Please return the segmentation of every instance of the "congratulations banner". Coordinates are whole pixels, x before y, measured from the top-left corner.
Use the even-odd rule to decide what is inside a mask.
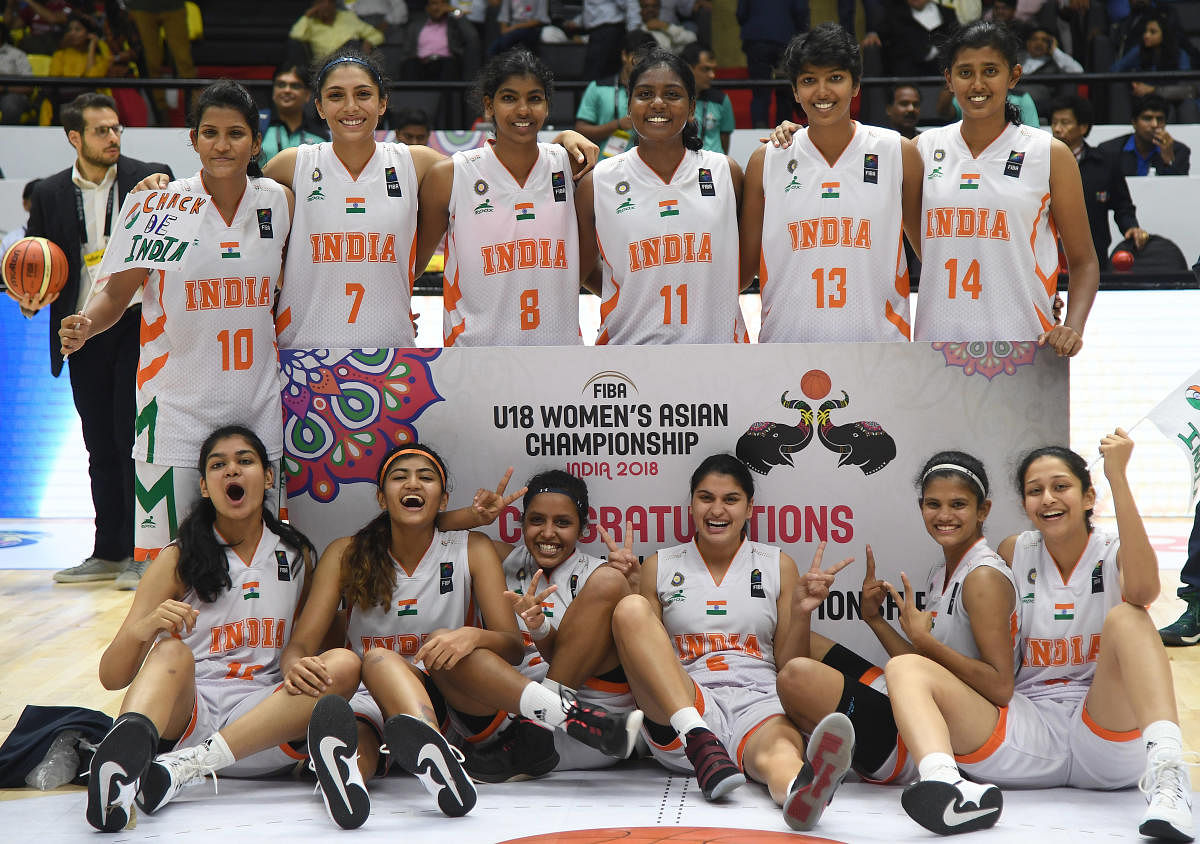
[[[605,553],[595,527],[602,525],[621,541],[628,520],[638,554],[690,540],[689,476],[703,458],[715,452],[733,452],[753,470],[757,486],[749,537],[781,546],[806,569],[818,542],[827,541],[826,562],[853,555],[856,562],[841,573],[815,627],[878,659],[883,655],[857,613],[867,542],[876,554],[879,575],[898,585],[901,570],[918,584],[942,553],[925,531],[917,504],[916,477],[927,458],[940,449],[961,449],[983,460],[989,473],[994,504],[986,529],[991,545],[1027,526],[1010,474],[1024,452],[1039,445],[1069,442],[1069,392],[1067,363],[1035,343],[831,344],[342,350],[281,350],[289,516],[322,549],[335,538],[353,533],[378,512],[374,480],[380,458],[392,444],[418,441],[431,445],[445,458],[451,475],[450,507],[468,506],[477,487],[494,487],[509,465],[516,469],[510,491],[544,468],[563,468],[588,480],[592,507],[582,544],[591,554]],[[520,543],[519,507],[513,505],[486,532],[507,542]]]

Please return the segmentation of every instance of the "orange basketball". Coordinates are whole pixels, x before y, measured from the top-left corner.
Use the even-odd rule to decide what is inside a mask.
[[[824,370],[814,369],[806,372],[801,379],[801,390],[808,398],[815,401],[823,398],[828,395],[831,388],[831,379]]]
[[[3,278],[11,297],[31,296],[36,300],[47,301],[60,293],[66,283],[68,271],[68,259],[60,247],[47,239],[39,237],[25,237],[13,244],[3,256]]]

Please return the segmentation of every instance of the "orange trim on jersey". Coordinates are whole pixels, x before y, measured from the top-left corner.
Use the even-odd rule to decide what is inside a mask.
[[[290,306],[278,314],[275,321],[275,325],[276,335],[280,334],[289,327],[292,321]]]
[[[906,299],[908,298],[911,292],[911,281],[904,246],[904,235],[902,231],[898,240],[897,269],[895,280],[895,289],[898,294]]]
[[[876,784],[889,784],[895,781],[903,772],[907,762],[909,754],[901,736],[897,732],[896,743],[896,760],[891,771],[886,777],[879,779],[864,775],[859,774],[864,781]]]
[[[885,305],[885,317],[887,321],[894,325],[898,331],[905,340],[911,339],[911,328],[909,322],[896,312],[891,301],[887,301]]]
[[[156,358],[146,365],[138,369],[136,380],[137,386],[140,390],[145,384],[161,371],[168,359],[169,353],[166,353]]]
[[[877,679],[884,674],[884,670],[877,666],[872,666],[864,672],[859,679],[859,682],[864,685],[869,686]]]
[[[694,537],[691,544],[696,545],[696,552],[704,564],[706,570],[710,575],[715,586],[720,587],[724,578],[732,567],[732,560],[722,577],[721,581],[717,581],[696,542]],[[734,560],[741,550],[746,540],[743,537],[734,555]]]
[[[1081,712],[1082,721],[1094,735],[1111,742],[1128,742],[1142,737],[1141,730],[1136,728],[1128,731],[1114,731],[1103,727],[1096,723],[1088,712],[1085,704]]]
[[[493,735],[508,718],[508,713],[504,711],[498,711],[490,723],[481,731],[471,736],[466,737],[466,741],[470,743],[477,743],[483,741]]]
[[[309,753],[303,753],[290,746],[287,742],[278,744],[278,749],[282,751],[287,757],[297,761],[305,761],[309,759]]]
[[[736,750],[735,761],[739,768],[744,770],[743,761],[742,762],[745,749],[749,741],[756,731],[768,722],[774,719],[786,717],[783,713],[776,713],[768,716],[753,726],[745,735]]]
[[[411,298],[415,278],[417,275],[415,262],[416,260],[416,251],[418,239],[418,233],[415,228],[412,242],[410,245],[408,265],[408,289]],[[422,273],[427,268],[421,268]]]
[[[226,218],[223,212],[217,204],[210,191],[205,183],[203,169],[200,174],[201,182],[204,189],[208,194],[213,207],[217,210],[227,229],[231,226],[235,218],[248,189],[249,185],[249,177],[246,178],[242,193],[239,197],[232,214],[229,218]]]
[[[761,296],[768,282],[768,272],[766,263],[765,252],[760,248],[760,256],[758,272],[759,277],[760,295]]]
[[[139,562],[146,561],[152,561],[157,558],[162,549],[152,549],[139,547],[135,547],[134,552],[134,559]]]
[[[585,681],[584,686],[597,691],[615,694],[625,694],[630,692],[630,687],[628,683],[622,683],[607,681],[594,677]],[[531,660],[531,665],[534,664]]]
[[[379,142],[376,142],[375,150],[370,158],[360,171],[358,176],[352,175],[348,167],[337,152],[336,147],[331,144],[330,148],[336,159],[342,166],[346,174],[352,181],[357,183],[358,179],[378,154],[379,146]]]
[[[1048,191],[1043,197],[1036,213],[1031,227],[1030,246],[1034,259],[1034,270],[1037,277],[1041,281],[1048,296],[1053,296],[1057,288],[1057,275],[1058,263],[1057,248],[1055,252],[1055,263],[1049,273],[1043,273],[1036,259],[1036,243],[1038,232],[1037,220],[1046,210],[1051,239],[1057,239],[1057,231],[1047,209],[1051,199],[1051,195]]]
[[[518,178],[512,171],[498,153],[495,148],[496,141],[493,139],[488,139],[485,143],[485,147],[492,152],[494,157],[510,176],[520,189],[524,189],[527,181],[532,175],[534,170],[541,161],[541,148],[537,146],[538,156],[533,165],[528,172],[524,180]]]
[[[456,340],[465,331],[465,322],[452,328],[450,334],[444,338],[444,346],[448,348],[454,346]]]
[[[644,159],[640,154],[640,147],[635,147],[638,159],[646,168],[652,174],[662,182],[664,186],[669,186],[673,181],[680,169],[683,165],[686,155],[681,159],[679,163],[673,171],[670,179],[664,180]]]
[[[981,747],[972,753],[959,755],[955,754],[956,761],[963,764],[978,763],[988,758],[1003,744],[1006,734],[1008,706],[999,708],[997,723],[990,736]]]
[[[183,732],[177,741],[177,743],[182,741],[191,735],[195,728],[198,720],[198,699],[194,699],[192,713],[188,724]]]
[[[165,331],[166,317],[165,313],[159,316],[153,323],[147,323],[144,317],[141,322],[139,341],[140,345],[144,346],[161,336]]]

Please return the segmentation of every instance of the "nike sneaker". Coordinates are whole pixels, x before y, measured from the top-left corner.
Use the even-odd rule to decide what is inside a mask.
[[[420,719],[404,714],[398,714],[388,719],[384,726],[385,745],[394,762],[418,778],[426,789],[436,800],[441,811],[448,816],[456,817],[467,814],[475,804],[477,796],[474,785],[463,767],[463,754],[456,748],[452,747],[438,731]]]
[[[923,827],[938,834],[945,835],[969,832],[993,826],[1000,817],[1003,801],[1000,789],[990,784],[975,783],[961,779],[954,783],[932,780],[922,780],[907,787],[902,795],[902,805],[909,816]]]
[[[362,825],[370,813],[370,798],[357,763],[358,753],[357,727],[354,715],[347,701],[339,695],[324,695],[317,703],[310,717],[307,734],[310,769],[316,773],[319,788],[328,813],[336,824],[345,829],[353,829]]]

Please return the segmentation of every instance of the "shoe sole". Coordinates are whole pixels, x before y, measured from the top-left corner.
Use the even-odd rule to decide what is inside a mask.
[[[120,572],[114,572],[110,574],[103,573],[70,575],[59,573],[54,573],[53,578],[54,582],[65,583],[88,582],[110,580],[115,580],[119,576]]]
[[[1165,819],[1156,818],[1144,821],[1139,827],[1139,833],[1144,836],[1157,839],[1173,841],[1190,842],[1194,840],[1193,835],[1179,829]]]
[[[96,829],[105,832],[118,832],[125,828],[129,820],[128,806],[112,803],[113,796],[119,799],[126,787],[134,791],[129,796],[129,805],[133,804],[137,790],[138,783],[153,759],[153,737],[142,723],[126,719],[115,725],[97,748],[90,765],[88,781],[88,795],[85,816],[89,824]],[[110,765],[116,765],[121,773],[105,770]],[[107,793],[108,801],[102,799],[102,789]]]
[[[145,774],[141,779],[135,801],[139,808],[148,814],[153,814],[164,805],[164,799],[171,785],[170,773],[166,767],[152,760]]]
[[[706,800],[710,801],[716,801],[725,797],[746,783],[746,777],[741,773],[737,773],[729,776],[722,780],[714,786],[711,795],[706,796]]]
[[[477,797],[474,785],[446,740],[437,730],[417,718],[401,714],[388,719],[385,725],[385,741],[395,763],[418,778],[426,789],[436,800],[441,811],[448,816],[455,817],[465,815],[474,807]]]
[[[370,799],[357,768],[357,726],[353,712],[346,700],[336,695],[326,695],[318,701],[311,714],[307,732],[308,749],[327,810],[334,822],[343,829],[359,828],[370,814]]]
[[[644,713],[639,709],[635,709],[628,713],[626,720],[624,741],[620,747],[614,748],[617,752],[607,754],[621,760],[628,759],[636,743],[644,718]]]
[[[798,789],[789,796],[784,807],[784,819],[792,829],[803,831],[810,830],[816,825],[851,766],[855,742],[855,733],[850,719],[841,713],[833,713],[823,719],[814,730],[806,747],[806,755],[813,771],[813,777],[807,785]]]
[[[976,811],[993,810],[951,825],[945,822],[946,813],[951,812],[960,801],[960,795],[955,785],[937,781],[922,781],[906,788],[902,795],[902,805],[908,815],[921,826],[939,835],[949,835],[970,832],[994,826],[1000,816],[1003,802],[1001,792],[996,787],[985,794],[983,802]],[[994,800],[986,799],[991,794],[996,795]]]
[[[116,590],[121,591],[135,591],[138,587],[140,580],[131,582],[127,581],[122,582],[118,579],[114,585]]]

